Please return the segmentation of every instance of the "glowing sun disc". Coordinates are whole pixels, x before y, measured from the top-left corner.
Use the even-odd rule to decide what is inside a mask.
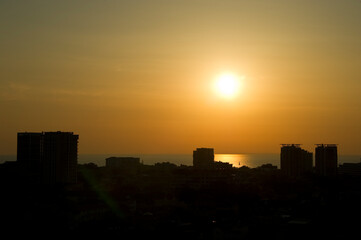
[[[223,97],[228,98],[232,98],[237,94],[239,87],[240,83],[238,78],[236,75],[229,73],[224,73],[217,77],[215,84],[215,88],[218,93],[219,94]]]

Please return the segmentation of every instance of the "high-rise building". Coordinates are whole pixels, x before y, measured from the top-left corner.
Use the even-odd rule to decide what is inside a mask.
[[[45,132],[44,135],[43,160],[44,180],[47,183],[76,183],[77,179],[77,164],[78,142],[78,135],[75,135],[71,132],[61,132]]]
[[[290,176],[298,176],[303,175],[303,174],[312,172],[313,162],[313,158],[312,153],[305,150],[300,147],[300,144],[282,144],[281,151],[281,171]]]
[[[195,168],[206,169],[212,168],[214,165],[214,149],[212,148],[197,148],[197,149],[193,151],[193,165]]]
[[[337,168],[338,160],[337,149],[337,145],[335,144],[316,144],[315,155],[315,168],[316,172],[318,175],[327,176],[332,176],[337,175]]]
[[[45,183],[75,183],[77,179],[77,163],[78,141],[78,135],[75,135],[71,132],[59,132],[25,133],[18,133],[17,154],[17,162],[25,169],[29,176]]]
[[[36,181],[36,182],[40,181],[42,172],[43,137],[42,133],[26,132],[19,132],[17,135],[17,161],[21,168],[29,179],[31,181]]]

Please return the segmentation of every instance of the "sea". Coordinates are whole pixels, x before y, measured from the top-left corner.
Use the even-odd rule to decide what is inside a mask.
[[[179,166],[181,165],[192,166],[193,164],[193,158],[192,154],[78,154],[78,163],[81,164],[89,163],[93,163],[100,167],[105,165],[105,159],[109,157],[139,157],[141,162],[146,165],[153,165],[156,163],[160,163],[167,162],[175,164]],[[264,164],[271,164],[280,168],[280,154],[271,153],[269,154],[249,153],[247,154],[215,154],[215,161],[227,162],[233,165],[233,167],[239,167],[246,166],[250,168],[255,168],[260,166]],[[357,163],[361,162],[361,155],[339,155],[338,164],[349,163]],[[0,164],[9,161],[16,161],[16,155],[0,155]]]

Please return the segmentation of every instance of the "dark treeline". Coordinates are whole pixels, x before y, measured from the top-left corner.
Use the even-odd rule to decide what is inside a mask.
[[[0,176],[1,198],[0,202],[1,220],[0,226],[3,232],[10,231],[12,235],[25,234],[29,236],[47,236],[49,231],[56,236],[96,237],[121,237],[131,239],[148,237],[180,239],[259,239],[263,238],[284,239],[302,239],[310,237],[345,239],[358,233],[361,197],[360,190],[360,177],[341,175],[333,177],[320,177],[313,174],[295,178],[284,175],[279,170],[267,165],[252,169],[245,167],[237,168],[200,170],[189,166],[179,166],[169,163],[160,163],[153,165],[141,165],[136,169],[129,170],[111,169],[90,164],[78,165],[78,179],[76,184],[66,185],[46,185],[33,183],[17,167],[16,163],[0,164]]]

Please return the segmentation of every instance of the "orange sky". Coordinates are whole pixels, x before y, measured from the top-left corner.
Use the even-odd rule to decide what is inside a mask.
[[[338,143],[340,154],[361,154],[361,2],[355,0],[301,1],[271,0],[247,1],[193,1],[140,1],[0,1],[0,154],[16,154],[16,133],[22,131],[71,131],[79,135],[79,153],[191,153],[197,147],[214,147],[216,153],[278,153],[281,143],[299,143],[312,152],[316,143]],[[212,90],[215,77],[226,71],[243,77],[241,91],[234,99],[223,99]]]

